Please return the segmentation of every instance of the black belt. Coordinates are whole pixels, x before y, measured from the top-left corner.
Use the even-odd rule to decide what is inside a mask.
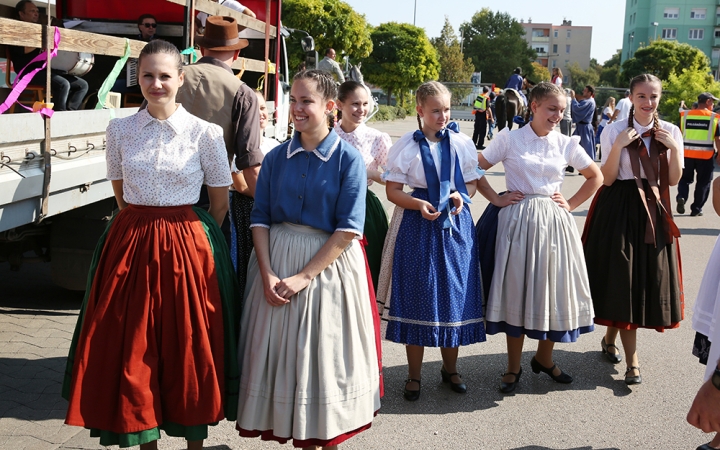
[[[586,125],[591,123],[589,122],[584,122],[581,121],[577,123],[580,124],[584,124]]]

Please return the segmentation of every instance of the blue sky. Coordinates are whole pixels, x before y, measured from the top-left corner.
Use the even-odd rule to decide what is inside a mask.
[[[417,1],[416,25],[425,28],[429,37],[439,36],[446,15],[457,32],[460,24],[470,20],[473,14],[486,6],[494,11],[506,12],[518,20],[531,18],[533,22],[559,24],[565,19],[572,20],[573,25],[593,26],[591,57],[596,58],[601,64],[612,56],[622,46],[623,20],[626,0],[604,0],[600,1],[588,0],[510,0],[506,2],[481,0],[345,0],[357,11],[365,15],[369,23],[373,25],[391,21],[412,23],[414,6]]]

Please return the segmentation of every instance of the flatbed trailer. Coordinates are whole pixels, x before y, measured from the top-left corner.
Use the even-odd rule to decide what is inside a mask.
[[[62,287],[81,290],[85,288],[90,260],[97,241],[116,209],[111,183],[106,178],[105,149],[105,131],[111,118],[133,115],[138,108],[113,108],[57,112],[49,118],[36,113],[0,114],[0,263],[7,262],[15,269],[25,262],[50,261],[53,281]],[[145,42],[127,38],[137,35],[136,18],[146,12],[154,14],[160,24],[158,34],[182,48],[192,48],[194,37],[194,19],[196,12],[234,16],[245,28],[240,35],[251,42],[232,67],[242,73],[242,80],[252,88],[260,88],[266,94],[268,110],[273,111],[274,122],[265,134],[285,141],[288,131],[289,99],[289,77],[285,45],[281,28],[281,0],[251,0],[242,2],[258,15],[255,19],[207,0],[147,0],[141,3],[142,9],[130,9],[126,0],[58,0],[54,10],[57,17],[73,25],[71,29],[59,28],[60,50],[95,54],[96,64],[86,78],[92,90],[98,88],[129,42],[132,57],[137,57]],[[45,24],[33,24],[0,17],[0,44],[51,49],[56,27]],[[10,280],[0,280],[0,293],[2,284]]]

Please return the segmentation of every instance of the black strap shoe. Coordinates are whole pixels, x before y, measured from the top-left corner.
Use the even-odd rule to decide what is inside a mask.
[[[419,399],[421,390],[421,381],[418,379],[407,378],[403,394],[404,398],[409,401],[415,401]],[[408,390],[407,385],[412,382],[418,383],[418,390]]]
[[[500,391],[505,394],[513,392],[516,388],[522,374],[522,367],[517,373],[508,372],[502,375],[503,378],[507,375],[511,375],[515,376],[515,380],[511,382],[505,382],[501,380]]]
[[[466,384],[461,381],[460,383],[455,383],[452,381],[452,377],[455,376],[461,377],[458,373],[448,373],[443,366],[441,370],[442,381],[445,383],[449,383],[451,388],[454,392],[461,393],[466,393],[467,389]]]
[[[553,373],[555,368],[558,367],[554,364],[551,368],[547,368],[542,365],[533,357],[531,361],[531,367],[534,373],[539,374],[541,371],[547,374],[556,382],[564,384],[568,384],[574,381],[572,377],[561,370],[561,373],[557,376]]]

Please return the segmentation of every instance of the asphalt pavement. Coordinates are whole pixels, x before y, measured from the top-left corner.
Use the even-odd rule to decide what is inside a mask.
[[[514,395],[502,395],[497,388],[506,363],[505,339],[502,335],[488,336],[487,342],[461,348],[458,368],[469,388],[465,395],[456,394],[440,381],[441,358],[438,349],[426,349],[421,399],[411,404],[401,397],[407,370],[404,346],[384,341],[385,393],[381,409],[371,429],[341,445],[346,449],[419,449],[424,448],[541,450],[694,449],[711,438],[686,423],[685,416],[702,379],[704,369],[691,354],[694,333],[691,327],[692,310],[702,275],[720,229],[720,220],[708,202],[703,217],[680,216],[675,219],[683,234],[681,239],[685,300],[685,318],[680,328],[663,333],[647,330],[638,331],[638,346],[643,383],[629,388],[623,383],[624,362],[614,366],[603,358],[599,348],[605,327],[581,336],[577,343],[556,345],[555,359],[559,366],[575,378],[571,385],[556,384],[545,374],[535,375],[528,366],[537,343],[526,339],[522,362],[524,374]],[[25,264],[19,272],[11,272],[7,264],[0,264],[0,449],[101,449],[87,430],[62,424],[67,403],[59,396],[66,356],[82,297],[81,293],[66,291],[51,284],[49,264]],[[279,444],[237,437],[233,423],[224,422],[211,429],[205,448],[217,450],[279,448]],[[393,140],[414,129],[417,121],[412,117],[402,121],[370,124],[392,135]],[[497,191],[505,188],[502,166],[492,168],[486,176]],[[581,175],[568,175],[562,190],[569,197],[584,181]],[[476,195],[470,208],[476,221],[486,206],[484,198]],[[184,441],[163,437],[159,449],[184,449]],[[589,201],[572,213],[580,230],[584,223]],[[463,133],[472,134],[472,122],[460,122]],[[372,189],[384,200],[384,187],[375,185]],[[392,205],[384,201],[390,216]]]

